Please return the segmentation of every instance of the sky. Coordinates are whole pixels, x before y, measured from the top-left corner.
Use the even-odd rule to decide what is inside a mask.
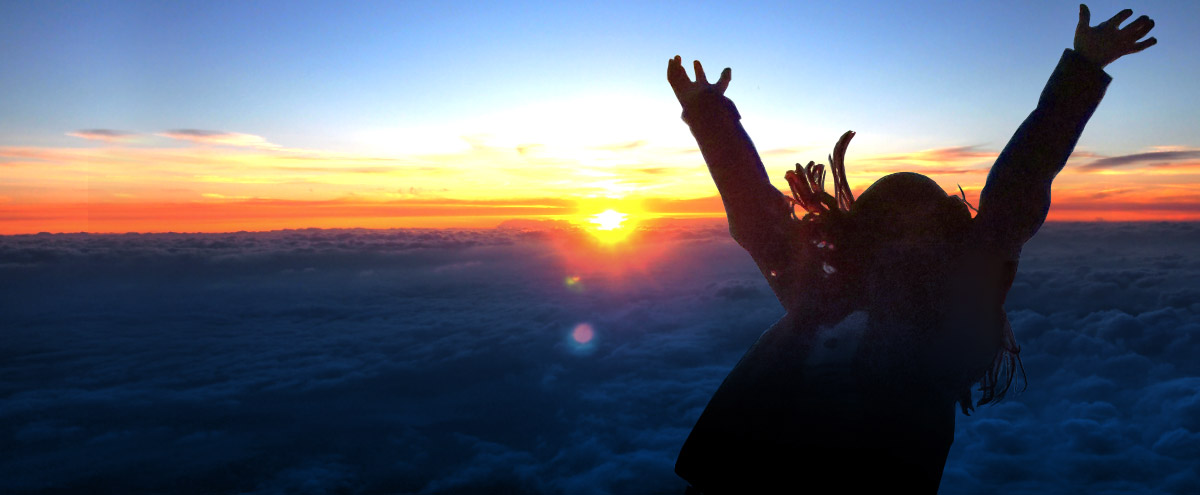
[[[317,227],[491,227],[514,217],[582,221],[609,208],[637,218],[723,215],[715,190],[665,79],[665,62],[676,54],[708,64],[710,75],[727,66],[734,70],[730,91],[776,185],[784,189],[783,172],[797,162],[822,161],[847,129],[859,132],[846,157],[852,187],[858,192],[885,173],[902,170],[926,172],[950,192],[960,186],[975,199],[991,162],[1033,105],[1063,50],[1071,45],[1079,7],[1070,2],[961,3],[762,2],[749,5],[651,2],[360,2],[46,2],[0,4],[0,234],[47,232],[216,232]],[[1114,80],[1056,187],[1051,220],[1179,220],[1200,218],[1200,144],[1195,117],[1200,111],[1194,80],[1200,80],[1200,4],[1147,0],[1136,8],[1155,19],[1158,45],[1107,67]],[[1090,4],[1094,24],[1126,6],[1113,1]]]
[[[718,222],[643,228],[631,242],[603,248],[577,229],[303,230],[231,234],[35,235],[0,238],[0,493],[311,494],[567,493],[576,494],[684,493],[684,482],[673,473],[674,458],[709,399],[745,350],[784,312],[750,258]],[[1200,493],[1200,286],[1200,222],[1050,223],[1026,246],[1006,305],[1027,375],[1003,400],[958,417],[940,494]]]

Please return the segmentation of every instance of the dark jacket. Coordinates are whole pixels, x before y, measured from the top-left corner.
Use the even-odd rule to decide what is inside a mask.
[[[697,141],[722,198],[733,238],[749,252],[788,313],[752,346],[720,386],[699,419],[677,458],[676,472],[702,493],[778,491],[778,487],[793,487],[795,491],[914,488],[927,493],[936,492],[953,436],[956,399],[962,384],[951,383],[963,361],[939,356],[973,344],[963,332],[931,331],[891,320],[889,312],[870,307],[842,307],[831,303],[807,250],[801,244],[812,240],[797,237],[789,201],[774,188],[731,100],[710,92],[684,103],[684,117]],[[971,251],[954,262],[963,282],[946,294],[982,294],[994,310],[984,303],[974,312],[985,313],[974,323],[938,321],[936,327],[992,327],[982,331],[991,335],[1004,320],[1002,303],[1015,274],[1021,247],[1042,226],[1049,208],[1051,182],[1064,165],[1111,79],[1100,68],[1067,49],[1042,93],[1036,109],[1022,123],[991,169],[966,241]]]

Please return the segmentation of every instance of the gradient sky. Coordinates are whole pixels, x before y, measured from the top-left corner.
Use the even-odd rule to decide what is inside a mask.
[[[0,234],[46,231],[219,231],[314,227],[486,227],[514,217],[577,219],[611,208],[638,216],[721,215],[721,205],[664,77],[667,59],[676,54],[705,62],[713,75],[727,65],[734,69],[730,90],[774,180],[783,189],[783,172],[798,161],[823,160],[842,131],[859,132],[846,158],[854,190],[893,170],[913,170],[930,175],[950,191],[958,184],[975,197],[992,160],[1030,109],[1064,48],[1071,46],[1078,3],[1028,2],[1003,6],[930,1],[904,7],[867,3],[769,2],[751,6],[695,3],[497,3],[117,2],[5,2],[0,11]],[[1155,18],[1158,45],[1107,67],[1114,80],[1056,187],[1051,220],[1200,219],[1200,101],[1194,83],[1200,79],[1200,2],[1144,1],[1134,11]],[[1114,2],[1092,2],[1093,24],[1129,5]]]

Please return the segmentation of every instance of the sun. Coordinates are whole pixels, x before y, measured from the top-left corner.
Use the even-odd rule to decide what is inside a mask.
[[[626,220],[627,214],[610,209],[592,216],[591,223],[597,224],[596,230],[612,230],[621,228],[621,224]]]
[[[589,220],[595,226],[590,229],[593,235],[601,241],[605,243],[614,243],[624,239],[630,234],[631,228],[624,224],[628,218],[628,214],[609,209],[591,216]]]

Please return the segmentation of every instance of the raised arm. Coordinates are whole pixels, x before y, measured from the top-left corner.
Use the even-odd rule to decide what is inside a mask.
[[[1154,38],[1139,41],[1155,24],[1146,16],[1142,16],[1124,28],[1118,26],[1133,14],[1128,8],[1096,27],[1090,26],[1090,13],[1085,5],[1081,5],[1073,49],[1066,50],[1042,92],[1037,107],[1019,127],[992,167],[981,195],[976,225],[987,242],[1015,261],[1023,244],[1036,233],[1046,218],[1050,204],[1050,187],[1055,176],[1063,168],[1086,124],[1102,98],[1111,79],[1103,70],[1106,65],[1125,55],[1138,52],[1156,43]]]
[[[750,253],[780,301],[789,308],[800,281],[787,276],[792,270],[794,253],[787,233],[791,220],[791,207],[786,197],[771,184],[753,143],[740,123],[740,115],[732,102],[723,95],[731,79],[731,70],[726,67],[715,84],[709,84],[699,60],[694,63],[696,81],[691,81],[682,65],[681,58],[677,56],[669,61],[667,77],[683,109],[683,119],[689,126],[698,144],[724,204],[732,237]]]

